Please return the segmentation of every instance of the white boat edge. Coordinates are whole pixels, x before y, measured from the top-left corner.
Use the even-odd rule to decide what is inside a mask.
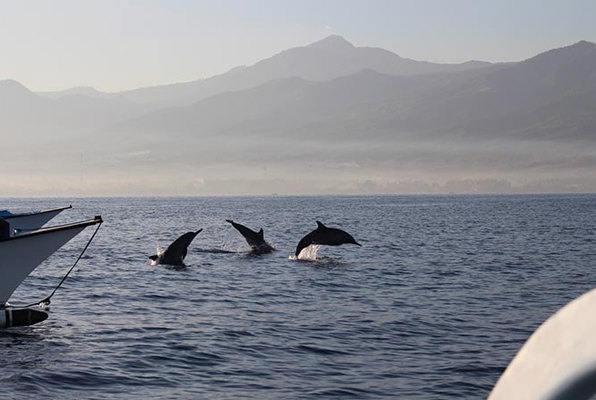
[[[596,329],[596,288],[595,288],[572,301],[551,316],[531,335],[503,373],[489,396],[488,400],[542,399],[555,400],[572,400],[590,399],[596,392],[596,340],[594,336]]]
[[[0,217],[10,223],[11,228],[10,232],[11,236],[17,235],[22,233],[39,229],[63,211],[72,208],[72,204],[68,206],[34,212],[20,213],[5,215]]]
[[[44,228],[14,236],[6,237],[0,240],[0,314],[6,309],[5,305],[12,294],[25,278],[46,259],[87,227],[103,222],[100,215],[92,219],[83,221]]]

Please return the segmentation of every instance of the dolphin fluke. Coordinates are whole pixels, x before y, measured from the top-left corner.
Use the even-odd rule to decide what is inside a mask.
[[[340,229],[327,227],[321,221],[316,221],[318,228],[311,232],[302,238],[296,248],[295,255],[297,258],[303,249],[311,245],[323,245],[338,246],[344,244],[353,244],[361,246],[350,234]]]
[[[162,254],[153,255],[149,257],[155,264],[165,264],[179,266],[185,266],[183,261],[187,254],[188,247],[194,239],[202,230],[201,228],[195,232],[188,232],[182,235],[169,245],[167,249]]]
[[[269,253],[275,249],[264,240],[264,232],[262,228],[257,232],[241,224],[237,223],[232,220],[226,219],[227,222],[231,223],[234,228],[238,230],[245,239],[251,248],[252,253],[256,254],[260,254]]]

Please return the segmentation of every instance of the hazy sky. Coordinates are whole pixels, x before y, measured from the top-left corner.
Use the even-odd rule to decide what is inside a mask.
[[[473,59],[489,61],[512,61],[525,59],[546,50],[571,44],[580,40],[596,41],[596,1],[588,0],[203,0],[0,0],[0,79],[15,79],[34,91],[59,90],[77,86],[91,86],[104,91],[115,91],[206,78],[240,65],[250,65],[290,47],[303,46],[332,34],[339,34],[358,46],[382,47],[408,58],[441,62],[461,62]]]

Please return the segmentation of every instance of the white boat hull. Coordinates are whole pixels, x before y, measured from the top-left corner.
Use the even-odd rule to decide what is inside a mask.
[[[45,228],[0,240],[0,309],[6,303],[14,291],[31,272],[47,258],[88,226],[94,225],[101,222],[101,216],[91,220],[48,228]]]
[[[518,400],[533,399],[570,400],[591,399],[596,392],[596,341],[594,337],[596,330],[596,288],[567,304],[542,324],[530,337],[511,362],[489,395],[488,400]]]

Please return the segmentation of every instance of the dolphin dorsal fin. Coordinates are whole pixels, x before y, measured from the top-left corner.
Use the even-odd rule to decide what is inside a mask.
[[[316,221],[317,225],[318,225],[318,229],[322,229],[327,227],[322,223],[323,222],[318,221]]]
[[[261,228],[258,233],[259,236],[262,240],[264,237],[264,232],[262,228]]]

